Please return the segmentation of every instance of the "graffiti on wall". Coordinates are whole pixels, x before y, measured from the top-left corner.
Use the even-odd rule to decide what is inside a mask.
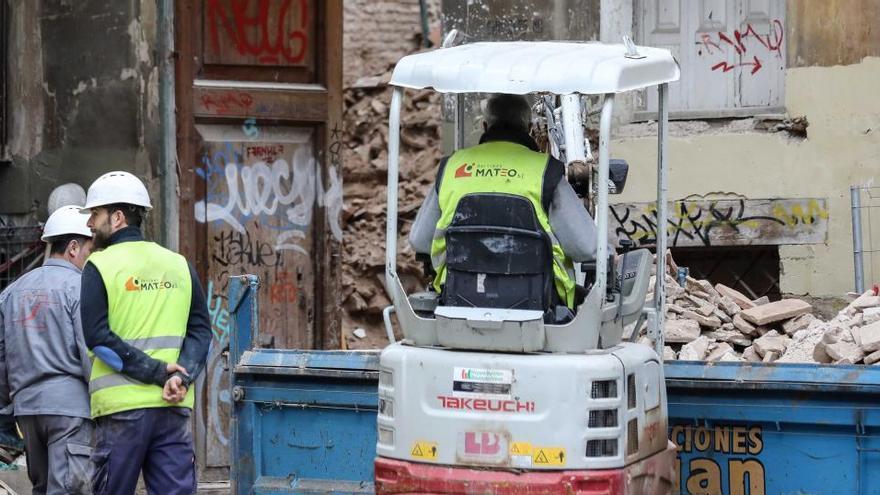
[[[194,204],[194,218],[207,227],[208,300],[214,338],[209,356],[206,378],[208,465],[228,465],[229,442],[228,429],[230,402],[223,350],[228,343],[232,324],[226,301],[229,277],[245,273],[257,275],[261,281],[259,322],[262,335],[274,339],[259,344],[286,348],[309,347],[314,316],[315,248],[317,242],[341,241],[342,184],[338,174],[341,169],[341,131],[332,132],[325,177],[314,150],[315,129],[306,127],[261,127],[255,118],[246,118],[240,127],[225,125],[197,125],[205,142],[195,172],[204,185],[205,195]],[[316,241],[314,223],[319,206],[323,208],[330,237]]]
[[[726,73],[738,67],[747,68],[750,75],[754,75],[764,67],[762,60],[766,62],[768,56],[782,58],[782,46],[784,35],[784,27],[782,21],[775,18],[770,24],[770,33],[766,35],[759,34],[751,24],[747,24],[744,30],[735,30],[730,34],[724,32],[708,33],[702,33],[698,49],[698,56],[717,57],[724,57],[727,49],[733,48],[738,56],[739,62],[732,64],[725,60],[720,60],[711,66],[711,70]],[[752,39],[756,43],[746,43]]]
[[[306,64],[310,41],[310,16],[312,12],[312,2],[308,0],[207,0],[205,4],[205,27],[208,48],[205,60],[210,63],[239,63],[252,60],[259,64],[268,65],[300,66]]]
[[[808,244],[825,243],[827,238],[829,216],[826,199],[721,199],[717,200],[683,200],[669,203],[666,229],[669,245],[674,247],[703,246]],[[609,235],[612,242],[622,239],[630,239],[638,246],[653,246],[656,242],[658,219],[656,202],[611,205],[609,213]]]

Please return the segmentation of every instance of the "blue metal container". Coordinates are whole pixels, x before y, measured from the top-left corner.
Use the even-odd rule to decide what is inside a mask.
[[[257,279],[249,276],[232,278],[228,301],[236,324],[230,340],[230,363],[234,363],[231,382],[233,401],[231,467],[234,494],[373,493],[373,460],[375,456],[378,370],[378,352],[309,351],[254,349],[258,336],[256,303]]]
[[[880,367],[791,364],[672,362],[665,365],[671,438],[679,447],[680,493],[739,495],[789,494],[854,495],[880,494]]]
[[[671,438],[679,447],[680,494],[763,495],[767,494],[880,495],[880,366],[825,366],[792,364],[672,362],[665,364]],[[232,366],[232,475],[235,494],[371,493],[376,439],[378,356],[377,352],[313,351],[255,349],[257,338],[256,277],[245,276],[231,279],[229,299],[235,325],[229,346]]]

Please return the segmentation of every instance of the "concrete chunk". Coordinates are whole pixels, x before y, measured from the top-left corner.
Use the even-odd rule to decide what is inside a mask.
[[[707,337],[713,338],[717,341],[745,347],[752,345],[752,339],[744,335],[740,332],[736,330],[726,329],[724,327],[705,333]]]
[[[743,319],[741,313],[734,315],[732,323],[738,330],[744,334],[749,335],[757,336],[756,327]]]
[[[696,321],[700,325],[709,328],[718,328],[723,324],[718,317],[714,316],[707,317],[690,310],[686,310],[682,313],[682,317]]]
[[[811,313],[806,313],[793,318],[782,323],[782,327],[786,334],[793,335],[799,331],[807,328],[815,318]]]
[[[773,330],[763,336],[757,339],[753,342],[757,352],[760,356],[765,357],[768,353],[775,352],[777,357],[782,355],[791,339],[784,335],[780,335],[777,331]]]
[[[732,323],[732,318],[726,313],[722,310],[721,309],[716,307],[713,312],[714,316],[718,317],[722,322],[726,324],[728,323]]]
[[[732,317],[741,311],[742,309],[734,300],[727,296],[723,296],[719,298],[719,306],[728,314]]]
[[[851,303],[854,308],[863,310],[869,308],[876,307],[880,307],[880,296],[868,295],[873,293],[869,292],[864,294]]]
[[[825,345],[825,351],[830,358],[836,362],[842,361],[846,361],[846,364],[853,364],[862,360],[864,356],[862,349],[853,343],[839,341],[835,343]]]
[[[685,309],[675,304],[667,304],[667,311],[677,314],[681,314]]]
[[[754,307],[754,303],[745,295],[734,289],[719,283],[715,285],[715,289],[720,295],[728,297],[736,303],[741,309],[748,309]]]
[[[871,365],[875,363],[880,362],[880,351],[876,351],[864,357],[864,364],[869,365]]]
[[[668,361],[675,360],[676,358],[676,353],[672,348],[672,347],[665,345],[663,351],[663,359],[664,361]]]
[[[826,351],[827,344],[823,341],[818,342],[813,350],[812,356],[815,361],[819,363],[827,364],[832,362],[833,360]]]
[[[753,344],[752,346],[746,347],[743,352],[742,356],[746,361],[753,362],[760,362],[762,358],[758,354]]]
[[[717,360],[720,362],[745,362],[746,360],[731,350],[723,355]]]
[[[664,331],[665,341],[669,343],[688,343],[693,341],[700,336],[700,327],[697,322],[689,319],[683,319],[679,320],[667,320],[664,325]]]
[[[705,359],[707,361],[717,361],[721,359],[721,357],[729,352],[734,352],[733,348],[729,344],[724,342],[714,344],[710,349]]]
[[[707,304],[698,308],[694,310],[694,311],[705,317],[709,317],[715,313],[717,309],[713,304]]]
[[[868,352],[872,352],[880,350],[880,321],[868,325],[860,328],[858,333],[860,338],[860,344],[863,351]]]
[[[694,341],[683,346],[679,354],[679,360],[699,361],[704,359],[707,353],[711,340],[705,336],[701,336]]]
[[[791,318],[811,311],[812,307],[810,304],[798,299],[787,299],[744,310],[740,313],[744,319],[755,325],[763,325]]]
[[[871,324],[875,322],[880,321],[880,307],[874,307],[870,308],[866,308],[862,314],[864,324],[867,325]]]
[[[763,362],[768,363],[776,361],[779,357],[779,353],[775,351],[770,351],[763,356],[762,361]]]
[[[811,330],[805,329],[795,333],[785,352],[777,362],[802,363],[815,363],[819,362],[814,358],[814,349],[821,341],[824,333],[822,328],[818,328]]]

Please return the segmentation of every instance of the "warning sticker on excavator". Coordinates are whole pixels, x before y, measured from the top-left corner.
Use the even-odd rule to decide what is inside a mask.
[[[420,459],[433,460],[437,460],[438,450],[437,444],[433,442],[417,441],[411,450],[411,457]]]
[[[566,452],[564,448],[548,447],[535,447],[532,453],[532,460],[535,465],[548,465],[561,466],[565,465],[565,460]]]
[[[532,450],[532,444],[528,442],[512,442],[510,448],[510,455],[526,455],[531,456]]]

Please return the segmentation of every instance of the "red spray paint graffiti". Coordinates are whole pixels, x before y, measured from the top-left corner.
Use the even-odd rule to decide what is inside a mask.
[[[771,33],[763,37],[757,33],[752,25],[748,24],[743,31],[735,30],[732,37],[723,32],[717,32],[717,42],[711,35],[706,33],[702,34],[699,44],[698,55],[713,55],[717,52],[723,52],[722,43],[731,46],[744,61],[732,64],[725,61],[720,61],[712,66],[710,70],[726,73],[737,67],[752,67],[750,72],[753,76],[764,66],[757,54],[753,54],[751,60],[748,59],[748,49],[744,41],[749,38],[755,39],[768,52],[778,57],[782,56],[781,49],[784,36],[783,24],[780,20],[776,19],[771,22]]]
[[[309,44],[308,33],[309,9],[307,0],[284,0],[280,1],[258,0],[254,3],[250,0],[208,0],[206,4],[207,25],[211,48],[216,55],[222,52],[222,46],[231,45],[240,56],[255,56],[259,63],[272,65],[291,64],[300,64],[304,62]],[[290,26],[292,12],[297,13],[296,20],[298,25]]]
[[[204,111],[220,115],[224,115],[238,113],[247,113],[253,104],[253,98],[249,93],[238,91],[228,91],[215,94],[206,94],[202,95],[200,100]]]

